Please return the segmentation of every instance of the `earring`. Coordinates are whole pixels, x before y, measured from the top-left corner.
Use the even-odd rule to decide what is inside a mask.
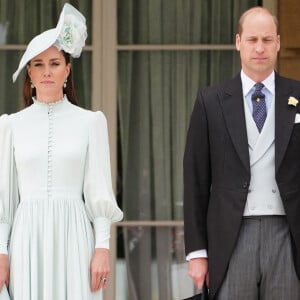
[[[31,89],[34,89],[35,87],[31,80],[30,81],[31,85]]]
[[[67,86],[67,78],[64,82],[63,87],[66,88]]]

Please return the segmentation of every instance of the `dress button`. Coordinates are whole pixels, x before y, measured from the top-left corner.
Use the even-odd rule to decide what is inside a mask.
[[[276,193],[276,190],[274,189],[272,189],[272,193]]]

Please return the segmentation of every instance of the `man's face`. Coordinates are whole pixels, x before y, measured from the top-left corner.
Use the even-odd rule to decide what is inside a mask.
[[[236,48],[240,53],[242,68],[246,75],[255,81],[261,81],[271,74],[275,66],[278,52],[280,48],[280,38],[277,34],[276,30],[276,26],[271,15],[263,12],[253,12],[246,16],[242,27],[243,27],[242,33],[236,35]]]

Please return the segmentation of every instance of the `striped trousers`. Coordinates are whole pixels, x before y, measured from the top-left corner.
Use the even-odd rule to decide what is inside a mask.
[[[232,256],[230,262],[227,274],[218,293],[217,300],[295,300],[300,299],[300,284],[295,271],[292,254],[290,235],[287,222],[285,216],[256,216],[252,217],[244,217],[238,241]]]

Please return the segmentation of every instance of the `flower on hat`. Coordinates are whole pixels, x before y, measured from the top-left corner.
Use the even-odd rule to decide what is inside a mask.
[[[87,31],[86,24],[82,22],[72,14],[67,14],[65,17],[63,26],[55,44],[58,48],[63,50],[68,53],[73,57],[79,57],[81,53],[82,49],[85,45],[85,41],[87,37]]]
[[[288,102],[288,104],[296,107],[299,101],[294,97],[290,96],[292,97],[289,97]]]

